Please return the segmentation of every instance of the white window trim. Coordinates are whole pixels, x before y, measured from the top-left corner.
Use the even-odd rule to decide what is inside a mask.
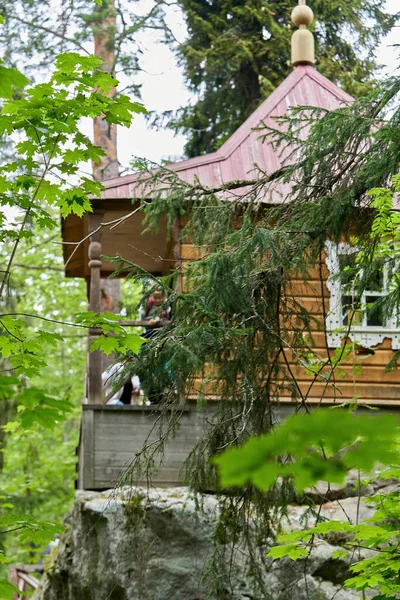
[[[398,327],[396,314],[387,319],[386,327],[364,325],[360,326],[353,326],[349,329],[343,325],[342,304],[342,297],[343,293],[340,279],[338,275],[340,271],[339,255],[350,253],[355,250],[349,244],[343,243],[337,244],[328,240],[325,244],[326,258],[326,263],[330,274],[326,284],[330,294],[329,312],[326,320],[328,347],[333,348],[337,348],[341,346],[343,337],[347,334],[351,340],[358,343],[362,346],[368,348],[373,348],[382,343],[385,338],[392,339],[392,349],[396,350],[400,349],[400,328]],[[374,295],[378,296],[379,292],[374,292]]]

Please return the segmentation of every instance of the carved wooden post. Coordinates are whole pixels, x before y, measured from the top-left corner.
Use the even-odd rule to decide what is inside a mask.
[[[181,237],[181,227],[180,220],[176,218],[172,231],[172,238],[174,243],[173,250],[173,254],[175,261],[174,265],[176,270],[179,271],[176,290],[177,293],[182,293],[183,289],[182,263],[182,259],[181,252],[182,252],[180,235]]]
[[[18,588],[19,577],[18,579],[17,568],[14,566],[9,566],[8,571],[8,581],[13,585]],[[15,593],[13,597],[13,600],[18,600],[19,596],[19,594]]]
[[[88,251],[89,257],[90,278],[89,299],[89,310],[96,312],[100,312],[101,284],[100,279],[100,275],[102,263],[100,258],[102,250],[100,240],[100,232],[96,232],[91,238]],[[87,371],[88,375],[87,384],[88,388],[87,393],[89,403],[103,403],[103,394],[101,374],[102,374],[102,353],[99,351],[90,352],[90,346],[99,334],[98,329],[92,327],[89,331],[89,342],[88,365]],[[100,224],[102,217],[102,212],[96,212],[89,217],[89,231],[95,231]]]

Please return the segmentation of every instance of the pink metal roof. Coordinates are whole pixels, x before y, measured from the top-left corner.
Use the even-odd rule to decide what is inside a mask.
[[[177,172],[182,179],[192,183],[197,177],[204,186],[217,187],[225,183],[236,180],[256,177],[255,164],[266,173],[270,174],[280,168],[282,158],[273,145],[272,141],[261,141],[262,132],[254,130],[263,124],[275,129],[279,128],[275,118],[287,114],[289,107],[300,106],[312,106],[332,110],[353,100],[349,95],[316,71],[312,66],[297,66],[283,82],[259,107],[227,141],[215,152],[168,165],[169,168]],[[137,173],[104,181],[106,188],[101,196],[105,199],[113,199],[132,198],[137,196]]]

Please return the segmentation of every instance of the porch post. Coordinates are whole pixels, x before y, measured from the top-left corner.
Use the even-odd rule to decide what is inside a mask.
[[[175,261],[174,267],[179,273],[177,281],[177,287],[176,289],[177,293],[182,293],[183,289],[182,272],[182,259],[181,252],[182,252],[180,235],[181,237],[181,225],[180,220],[181,219],[177,218],[173,226],[172,231],[172,238],[174,243],[173,250],[173,254]]]
[[[99,334],[99,330],[95,328],[90,328],[88,340],[89,346],[87,372],[87,395],[89,403],[103,403],[103,393],[101,376],[102,372],[102,353],[99,351],[90,352],[90,346]],[[100,302],[101,294],[100,275],[102,263],[100,258],[102,250],[100,239],[101,239],[100,231],[93,234],[90,238],[90,242],[88,251],[89,259],[90,276],[89,299],[89,310],[96,312],[100,312]],[[95,211],[89,218],[89,231],[95,231],[101,223],[103,211]]]

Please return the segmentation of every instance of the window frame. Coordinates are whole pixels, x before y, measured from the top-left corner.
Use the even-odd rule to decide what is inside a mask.
[[[329,312],[326,319],[327,339],[329,348],[337,348],[341,346],[345,334],[353,341],[367,348],[373,348],[382,343],[385,338],[391,339],[393,351],[400,349],[400,330],[396,313],[387,318],[384,326],[366,324],[367,314],[366,310],[362,311],[363,324],[359,325],[353,325],[349,328],[344,322],[342,297],[346,295],[340,277],[340,265],[339,256],[354,253],[357,249],[344,242],[338,244],[328,240],[325,244],[326,262],[329,272],[329,276],[326,282],[327,287],[330,293]],[[361,299],[361,307],[367,307],[366,296],[383,297],[388,293],[388,284],[387,269],[383,273],[383,291],[372,291],[364,290]]]

